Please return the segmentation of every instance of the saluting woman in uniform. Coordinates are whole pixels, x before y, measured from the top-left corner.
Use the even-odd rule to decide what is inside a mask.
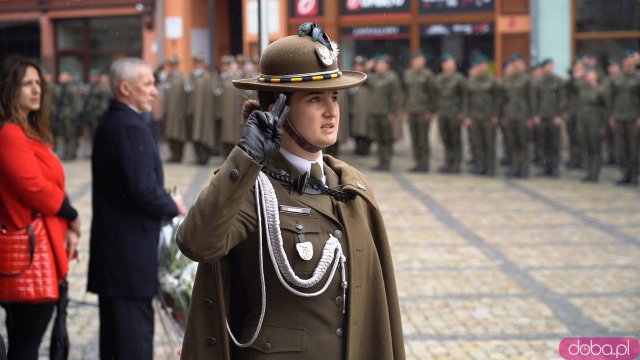
[[[391,255],[384,224],[371,188],[360,172],[349,165],[322,152],[335,143],[340,123],[338,91],[362,84],[366,78],[364,73],[338,70],[338,48],[316,24],[306,23],[301,26],[298,35],[285,37],[269,45],[261,57],[258,77],[233,81],[237,88],[258,91],[259,102],[246,101],[243,111],[245,125],[241,139],[191,209],[178,232],[178,245],[185,255],[199,263],[182,351],[182,359],[404,359],[403,335]]]

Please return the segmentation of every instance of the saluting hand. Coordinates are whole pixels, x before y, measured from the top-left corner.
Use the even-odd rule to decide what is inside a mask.
[[[270,112],[255,110],[251,113],[246,122],[241,139],[238,145],[241,148],[259,164],[263,164],[272,156],[278,152],[281,144],[282,134],[282,126],[289,112],[290,108],[285,104],[286,98],[285,94],[280,94]]]

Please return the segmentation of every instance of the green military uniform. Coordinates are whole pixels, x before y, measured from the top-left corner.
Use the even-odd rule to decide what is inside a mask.
[[[378,149],[379,167],[382,169],[389,169],[393,152],[394,133],[396,124],[390,123],[390,117],[394,117],[396,123],[400,123],[400,118],[398,115],[402,98],[402,88],[399,80],[397,76],[393,71],[389,70],[386,74],[381,74],[370,73],[365,85],[369,88],[369,99],[367,107],[369,116],[369,127],[373,130]]]
[[[437,111],[435,79],[431,71],[425,68],[417,69],[408,68],[404,71],[403,78],[404,91],[406,95],[405,104],[405,109],[408,115],[409,126],[416,171],[428,171],[429,167],[430,150],[429,139],[430,115]]]
[[[349,109],[351,124],[351,136],[355,138],[356,145],[355,155],[368,155],[371,142],[373,137],[372,132],[368,124],[368,116],[369,88],[366,86],[359,86],[347,90],[349,97],[349,102],[351,105]]]
[[[566,126],[569,143],[569,160],[567,163],[567,168],[578,168],[582,167],[582,150],[581,139],[578,132],[579,92],[580,94],[580,88],[585,85],[582,79],[577,79],[572,76],[566,84],[567,87],[566,92],[568,104],[567,113],[567,121]]]
[[[185,332],[182,359],[351,359],[405,359],[403,336],[391,255],[384,225],[374,197],[368,184],[356,169],[316,149],[298,134],[294,135],[285,127],[281,139],[277,136],[285,101],[281,96],[273,106],[273,113],[249,116],[246,131],[203,191],[178,230],[177,244],[186,256],[199,263]],[[274,93],[305,91],[304,95],[320,90],[325,100],[332,91],[360,85],[367,77],[361,72],[340,71],[337,65],[337,55],[326,35],[315,24],[304,23],[298,34],[275,41],[263,51],[259,73],[274,76],[236,80],[234,85],[243,90],[262,90]],[[336,76],[296,81],[278,81],[320,72]],[[291,103],[297,115],[292,121],[297,124],[304,121],[305,112],[297,112],[298,103]],[[230,333],[246,346],[234,346]],[[287,137],[303,147],[288,147]],[[274,120],[260,123],[256,118],[263,116]],[[295,155],[289,150],[301,149],[306,153]],[[272,151],[262,152],[267,142]],[[263,99],[262,108],[272,105]],[[326,112],[336,107],[326,105]],[[284,147],[276,150],[281,142]]]
[[[612,165],[617,164],[618,154],[616,153],[615,138],[615,134],[608,124],[605,128],[605,139],[607,158],[607,164]],[[611,87],[615,76],[609,75],[602,82],[602,90],[604,94],[608,110],[602,113],[603,116],[606,122],[609,116],[612,103],[611,94]]]
[[[539,138],[542,155],[542,165],[544,168],[544,174],[554,176],[559,175],[559,170],[561,143],[561,135],[562,129],[560,124],[554,122],[554,118],[564,116],[566,109],[566,87],[565,82],[559,77],[555,75],[545,75],[533,86],[534,102],[535,109],[534,114],[540,118],[539,129]]]
[[[198,164],[207,164],[211,154],[211,150],[215,145],[215,130],[214,126],[215,112],[215,91],[219,85],[217,74],[212,76],[208,71],[201,70],[193,73],[193,78],[194,88],[189,100],[187,115],[193,117],[193,126],[191,135]]]
[[[218,105],[219,112],[217,112],[221,120],[221,130],[220,139],[223,149],[224,155],[228,156],[239,140],[242,133],[243,126],[241,114],[243,104],[248,95],[245,92],[234,87],[232,81],[240,78],[241,75],[228,71],[220,74],[220,90],[219,95],[216,100]]]
[[[606,102],[605,93],[601,87],[585,84],[580,88],[579,95],[579,112],[578,116],[579,128],[579,132],[581,136],[581,142],[586,152],[586,168],[587,172],[586,181],[597,181],[599,176],[600,169],[602,161],[602,132],[607,125],[605,117]]]
[[[506,76],[503,82],[503,88],[502,115],[505,120],[504,126],[512,143],[512,161],[509,176],[528,177],[530,164],[529,145],[530,132],[527,123],[531,116],[532,111],[531,86],[531,81],[529,76],[525,73],[516,73]]]
[[[460,172],[462,157],[461,124],[462,120],[465,82],[464,76],[458,72],[450,74],[441,73],[436,80],[438,95],[437,107],[438,123],[441,137],[445,147],[445,161],[444,166],[440,170],[444,172]]]
[[[636,70],[632,72],[621,71],[612,81],[611,91],[612,107],[611,116],[615,121],[616,145],[623,177],[622,182],[631,182],[637,184],[639,171],[638,148],[638,132],[636,126],[636,121],[640,116],[640,71]]]
[[[495,175],[496,152],[495,147],[496,124],[494,122],[498,117],[500,94],[499,86],[496,80],[490,75],[476,75],[469,78],[466,84],[466,95],[464,101],[464,111],[465,117],[471,119],[470,135],[474,138],[474,148],[475,172],[478,174]]]
[[[61,156],[63,160],[72,159],[76,159],[79,141],[80,126],[78,117],[82,102],[81,92],[78,86],[72,83],[66,83],[64,84],[56,84],[54,88],[52,103],[52,122],[56,131],[55,136],[61,136],[63,140],[63,152]]]
[[[92,82],[87,85],[83,92],[83,96],[84,98],[79,117],[82,126],[87,128],[90,138],[93,139],[98,123],[99,117],[105,112],[108,107],[111,96],[111,90],[107,87],[97,82]]]
[[[177,72],[169,73],[167,90],[164,93],[164,97],[162,105],[162,110],[164,125],[164,134],[165,138],[168,142],[171,154],[170,162],[180,162],[182,159],[184,142],[187,141],[189,134],[187,124],[186,108],[188,99],[187,94],[188,87],[185,83],[185,77],[189,77]]]

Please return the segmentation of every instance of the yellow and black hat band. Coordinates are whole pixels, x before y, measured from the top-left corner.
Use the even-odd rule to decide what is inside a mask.
[[[334,79],[339,78],[342,74],[340,70],[336,69],[335,71],[318,73],[301,74],[289,75],[280,75],[276,76],[268,75],[262,75],[262,74],[257,77],[257,82],[268,83],[291,83],[302,82],[317,81]]]

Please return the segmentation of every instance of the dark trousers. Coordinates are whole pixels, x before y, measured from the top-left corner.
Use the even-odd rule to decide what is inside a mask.
[[[424,167],[428,169],[429,167],[430,148],[429,141],[429,133],[430,123],[428,119],[426,119],[424,113],[409,113],[409,126],[411,138],[413,154],[416,166]]]
[[[529,142],[530,132],[527,126],[526,120],[520,119],[518,120],[509,120],[507,124],[507,130],[512,142],[512,161],[510,173],[512,175],[528,176],[530,163],[529,150]]]
[[[633,180],[637,179],[640,171],[640,162],[638,156],[638,133],[634,119],[617,119],[615,131],[616,139],[616,144],[619,156],[619,163],[623,178],[627,180]]]
[[[39,347],[53,313],[55,303],[33,304],[14,303],[12,304],[2,304],[6,312],[6,321],[8,340],[8,360],[37,360]]]
[[[109,298],[100,296],[99,300],[100,322],[100,359],[105,360],[122,360],[126,359],[139,360],[153,360],[153,348],[154,316],[151,299],[133,299]]]
[[[474,140],[474,146],[473,150],[475,163],[475,169],[478,174],[487,174],[491,175],[495,174],[495,166],[496,158],[495,143],[496,129],[493,123],[488,119],[474,119],[474,120],[470,129],[470,135]]]
[[[377,144],[379,163],[381,165],[390,165],[393,152],[393,127],[389,120],[387,115],[369,115],[369,126],[374,130],[375,136],[375,140]]]
[[[553,118],[543,118],[538,127],[537,126],[539,137],[539,145],[541,146],[543,165],[546,170],[557,173],[559,167],[560,159],[561,135],[561,127],[553,122]]]
[[[459,171],[461,166],[462,154],[461,127],[461,123],[459,119],[439,114],[438,123],[440,133],[445,149],[445,161],[444,166],[452,170]]]

